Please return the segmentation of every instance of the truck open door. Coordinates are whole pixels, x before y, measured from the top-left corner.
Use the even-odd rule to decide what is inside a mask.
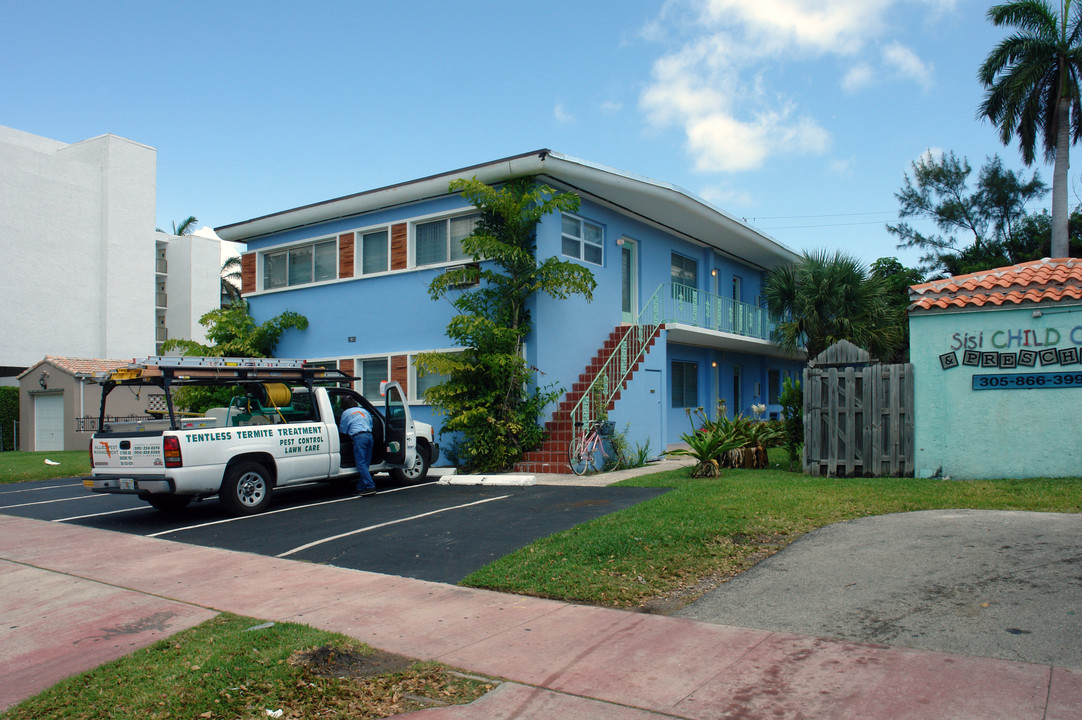
[[[386,460],[389,464],[403,465],[407,466],[412,463],[415,451],[416,439],[408,404],[404,399],[401,386],[396,382],[387,382],[382,387],[384,402],[383,414],[387,421],[387,437],[385,438]]]

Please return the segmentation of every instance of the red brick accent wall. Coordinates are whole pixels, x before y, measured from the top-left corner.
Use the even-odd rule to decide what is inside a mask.
[[[400,383],[407,398],[409,397],[409,390],[408,381],[409,377],[408,366],[408,359],[406,355],[391,356],[391,380],[396,381]]]
[[[402,270],[407,268],[408,262],[408,225],[404,223],[392,225],[391,234],[391,270]]]
[[[256,291],[256,257],[255,253],[246,253],[241,255],[241,290],[242,294],[251,293]]]
[[[355,250],[354,233],[346,233],[339,236],[338,241],[339,265],[339,278],[349,278],[354,276],[354,258]]]

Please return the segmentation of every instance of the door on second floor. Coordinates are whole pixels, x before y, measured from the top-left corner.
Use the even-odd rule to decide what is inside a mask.
[[[631,324],[636,322],[639,312],[638,286],[637,282],[638,272],[637,266],[638,258],[638,243],[628,238],[621,238],[621,318],[622,322]]]

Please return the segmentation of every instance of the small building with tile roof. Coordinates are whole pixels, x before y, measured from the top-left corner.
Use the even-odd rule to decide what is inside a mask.
[[[910,357],[915,369],[915,464],[917,477],[945,476],[966,479],[1082,476],[1082,259],[1045,259],[914,285],[909,288]]]
[[[111,371],[129,364],[132,360],[96,359],[48,356],[18,375],[20,391],[20,414],[19,449],[25,451],[86,450],[99,419],[102,388],[98,381]],[[146,417],[149,410],[162,399],[150,396],[146,388],[130,388],[128,393],[113,393],[109,400],[110,416]]]

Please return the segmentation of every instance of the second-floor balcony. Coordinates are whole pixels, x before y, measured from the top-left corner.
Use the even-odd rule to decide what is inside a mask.
[[[155,293],[155,302],[157,308],[167,308],[167,293],[159,291]]]
[[[784,356],[774,334],[779,318],[764,308],[677,283],[663,283],[646,304],[640,316],[640,323],[664,323],[668,329],[670,341],[776,355]]]

